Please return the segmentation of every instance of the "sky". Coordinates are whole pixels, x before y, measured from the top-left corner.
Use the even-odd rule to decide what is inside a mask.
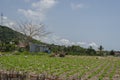
[[[60,45],[67,45],[65,46],[74,45],[79,45],[83,47],[87,47],[91,46],[96,49],[101,45],[103,46],[105,50],[120,50],[120,36],[119,38],[120,30],[120,0],[0,0],[0,13],[3,13],[4,17],[3,24],[6,25],[12,26],[13,25],[17,22],[15,21],[24,21],[31,20],[35,22],[36,23],[44,23],[46,26],[46,31],[52,32],[53,33],[47,36],[48,37],[41,38],[41,40],[48,43],[52,43]]]

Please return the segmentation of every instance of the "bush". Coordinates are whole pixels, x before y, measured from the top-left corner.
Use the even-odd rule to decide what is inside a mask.
[[[110,52],[110,55],[115,55],[115,53],[112,49]]]
[[[18,52],[19,51],[20,52],[24,52],[25,50],[25,48],[19,48]]]
[[[31,54],[27,51],[23,51],[25,52],[22,52],[22,54],[27,55]]]
[[[20,55],[21,53],[22,52],[15,51],[14,50],[13,55]]]
[[[52,57],[56,57],[57,54],[55,53],[53,53],[48,56]]]
[[[64,53],[60,53],[59,56],[60,57],[65,57],[65,54]]]
[[[65,57],[65,53],[59,52],[58,53],[54,53],[50,54],[50,57]]]

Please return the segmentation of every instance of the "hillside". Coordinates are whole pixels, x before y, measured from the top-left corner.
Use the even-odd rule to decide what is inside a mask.
[[[6,26],[1,26],[0,24],[0,41],[4,43],[14,41],[18,41],[16,42],[23,40],[22,38],[26,36],[22,34]],[[33,39],[32,42],[34,43],[43,44],[43,43],[37,40]]]
[[[15,31],[8,27],[4,26],[1,26],[0,24],[0,40],[1,42],[5,42],[6,44],[6,42],[15,41],[19,39],[18,36],[19,35],[23,35],[21,34],[20,33]]]
[[[25,35],[10,28],[6,26],[1,26],[0,24],[0,51],[11,51],[15,49],[15,45],[19,45],[19,42],[23,42],[23,45],[25,43],[25,39],[28,37],[26,36]],[[41,44],[46,44],[44,43],[43,43],[35,39],[32,39],[31,41],[32,43]],[[12,41],[12,45],[11,43]]]

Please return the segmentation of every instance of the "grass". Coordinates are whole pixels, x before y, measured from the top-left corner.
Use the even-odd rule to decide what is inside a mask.
[[[87,78],[89,79],[96,76],[98,74],[100,74],[101,75],[97,77],[101,80],[105,77],[110,77],[108,78],[112,79],[116,73],[115,72],[120,68],[118,67],[120,64],[120,58],[116,57],[102,57],[98,58],[98,56],[67,56],[64,58],[54,57],[50,57],[47,55],[10,55],[8,56],[1,56],[0,59],[0,69],[3,70],[9,70],[7,71],[13,70],[18,71],[29,72],[37,74],[48,73],[46,74],[60,76],[64,75],[67,79],[76,74],[77,74],[79,78],[80,78],[88,73],[90,73],[86,75],[88,76]],[[108,76],[106,76],[108,71],[110,67],[108,66],[113,65],[114,65],[113,69],[110,72]],[[103,71],[103,72],[100,71],[104,70]],[[108,64],[110,65],[107,65]]]

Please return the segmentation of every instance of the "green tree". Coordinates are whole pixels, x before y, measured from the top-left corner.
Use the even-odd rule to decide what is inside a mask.
[[[99,51],[99,55],[103,55],[104,54],[103,51],[104,49],[102,45],[100,45],[98,49]]]
[[[91,56],[96,55],[96,52],[92,47],[91,45],[86,51],[87,56],[88,55],[93,55]]]
[[[115,54],[114,50],[111,50],[110,53],[110,55],[115,55]]]

